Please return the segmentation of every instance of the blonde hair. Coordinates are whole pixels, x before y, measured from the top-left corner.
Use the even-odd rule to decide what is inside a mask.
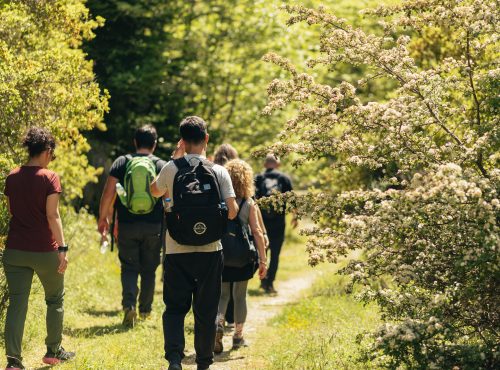
[[[250,165],[244,161],[240,159],[235,159],[228,162],[225,167],[228,171],[230,175],[235,193],[237,198],[246,199],[251,198],[255,194],[254,181],[254,176],[253,171]]]

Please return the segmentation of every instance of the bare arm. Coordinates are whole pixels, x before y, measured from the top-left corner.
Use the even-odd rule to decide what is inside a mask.
[[[265,244],[265,248],[268,248],[269,244],[269,239],[267,235],[267,231],[264,223],[261,210],[259,206],[257,205],[255,205],[257,208],[258,222],[262,230],[264,237]]]
[[[250,205],[249,225],[257,247],[259,254],[259,275],[260,279],[264,279],[267,273],[267,260],[265,248],[265,241],[263,232],[260,225],[259,214],[259,207],[255,204]]]
[[[116,184],[118,183],[118,179],[112,176],[108,176],[101,198],[100,202],[99,211],[98,230],[103,237],[107,232],[109,228],[109,211],[111,208],[116,195]]]
[[[62,223],[59,212],[59,204],[60,194],[55,193],[47,196],[46,207],[46,215],[50,229],[56,241],[59,246],[65,246],[65,243],[63,230]],[[59,262],[58,271],[59,273],[64,274],[68,263],[67,255],[64,251],[64,253],[58,253]]]
[[[153,182],[150,187],[150,191],[152,196],[157,198],[164,197],[164,198],[168,197],[168,191],[162,191],[159,187],[157,183],[158,179],[158,176]]]
[[[228,219],[233,219],[237,216],[239,208],[235,198],[227,198],[226,197],[225,202],[228,208]]]
[[[59,246],[64,246],[65,244],[64,236],[63,232],[62,223],[59,212],[59,204],[60,194],[56,193],[48,196],[46,203],[46,214],[50,229],[55,239]]]

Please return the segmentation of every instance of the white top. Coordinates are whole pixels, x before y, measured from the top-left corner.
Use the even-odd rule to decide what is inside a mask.
[[[171,238],[167,230],[166,237],[166,254],[190,253],[203,252],[213,252],[222,250],[222,245],[220,240],[203,246],[195,246],[181,245]],[[169,161],[162,169],[156,182],[158,189],[164,192],[168,191],[171,200],[171,204],[173,207],[173,186],[174,178],[178,170],[173,161]],[[232,184],[230,176],[227,170],[222,166],[215,164],[212,168],[218,180],[222,199],[235,198],[235,193]],[[192,166],[196,165],[200,162],[200,158],[206,158],[197,154],[188,154],[184,157]]]

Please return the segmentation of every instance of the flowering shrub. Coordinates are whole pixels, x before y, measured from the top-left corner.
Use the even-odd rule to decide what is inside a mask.
[[[288,60],[270,53],[264,58],[290,73],[290,80],[273,80],[268,89],[269,99],[266,114],[292,106],[298,109],[297,115],[287,122],[279,140],[271,149],[281,155],[292,152],[300,155],[296,165],[303,165],[309,160],[330,159],[330,172],[348,174],[364,169],[382,173],[379,182],[341,192],[312,190],[306,195],[287,194],[283,196],[299,215],[311,215],[317,226],[304,232],[309,235],[308,249],[312,265],[325,261],[335,262],[357,248],[365,250],[363,259],[351,261],[341,273],[351,275],[352,283],[361,285],[360,300],[379,303],[385,325],[376,332],[360,338],[366,357],[386,367],[480,369],[500,367],[499,260],[500,181],[499,158],[500,136],[498,91],[500,72],[496,58],[499,51],[497,26],[498,14],[496,0],[408,0],[394,6],[382,6],[365,14],[382,18],[380,35],[369,34],[352,27],[323,8],[316,10],[295,6],[285,6],[290,15],[289,24],[304,22],[321,27],[320,55],[308,62],[309,69],[321,64],[334,71],[338,64],[368,67],[369,72],[362,81],[344,81],[334,86],[316,82],[310,73],[300,73]],[[363,101],[362,94],[366,83],[377,79],[392,80],[395,87],[380,101]],[[437,34],[446,51],[439,54],[419,51],[422,35]],[[373,284],[374,279],[389,278],[389,284]]]

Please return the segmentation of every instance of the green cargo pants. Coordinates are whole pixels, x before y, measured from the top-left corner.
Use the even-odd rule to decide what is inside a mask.
[[[47,329],[46,346],[54,352],[58,350],[62,339],[64,308],[63,310],[64,290],[64,275],[58,273],[59,260],[57,252],[28,252],[11,249],[6,249],[3,255],[3,264],[8,287],[9,299],[5,328],[5,337],[6,355],[21,359],[22,342],[30,292],[32,283],[33,274],[36,273],[43,285],[47,307],[46,323]]]

